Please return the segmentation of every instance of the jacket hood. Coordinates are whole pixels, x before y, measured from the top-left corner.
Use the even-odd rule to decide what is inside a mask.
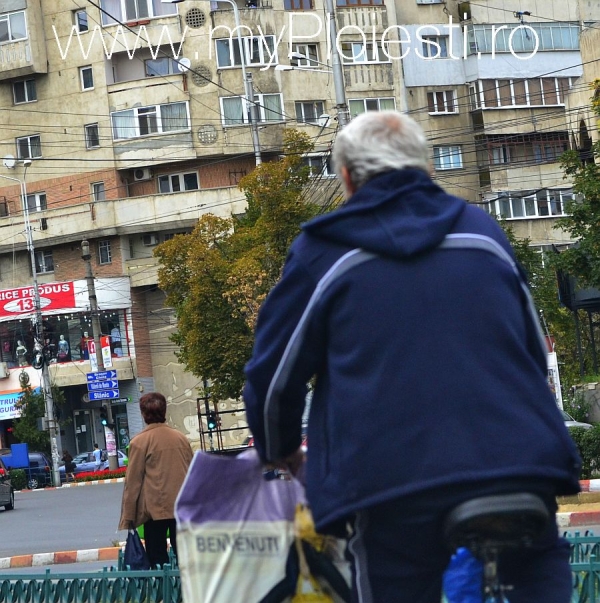
[[[336,243],[394,257],[408,257],[436,247],[451,230],[466,205],[465,201],[447,194],[422,170],[409,168],[384,173],[366,183],[339,209],[319,217],[303,225],[303,230],[312,235]]]

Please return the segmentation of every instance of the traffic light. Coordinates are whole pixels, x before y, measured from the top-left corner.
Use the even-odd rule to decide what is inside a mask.
[[[208,430],[212,431],[216,429],[218,425],[218,421],[216,413],[213,411],[209,411],[208,414],[207,418],[207,422]]]
[[[100,410],[100,416],[101,424],[105,427],[108,423],[108,413],[107,408],[106,406],[102,406]]]

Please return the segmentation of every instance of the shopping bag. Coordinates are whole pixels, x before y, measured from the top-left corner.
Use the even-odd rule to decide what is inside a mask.
[[[137,531],[131,527],[128,531],[124,554],[124,566],[132,570],[146,570],[150,569],[150,564],[143,544]]]
[[[263,477],[263,468],[256,451],[251,450],[234,457],[227,457],[201,452],[196,452],[176,502],[178,558],[184,603],[258,603],[273,587],[285,577],[288,553],[294,542],[294,516],[297,503],[304,503],[304,489],[296,479],[266,481]]]

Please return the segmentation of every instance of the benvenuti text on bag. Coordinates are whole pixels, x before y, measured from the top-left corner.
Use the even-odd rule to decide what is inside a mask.
[[[230,549],[238,553],[247,554],[274,555],[278,555],[282,549],[278,538],[273,536],[256,535],[248,534],[232,534],[224,533],[210,536],[196,536],[196,543],[197,551],[205,553],[221,553]]]

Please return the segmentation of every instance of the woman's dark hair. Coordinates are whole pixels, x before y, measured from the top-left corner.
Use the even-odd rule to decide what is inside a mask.
[[[151,392],[142,396],[139,401],[141,413],[146,424],[159,423],[164,423],[166,420],[166,400],[164,396],[157,392]]]

